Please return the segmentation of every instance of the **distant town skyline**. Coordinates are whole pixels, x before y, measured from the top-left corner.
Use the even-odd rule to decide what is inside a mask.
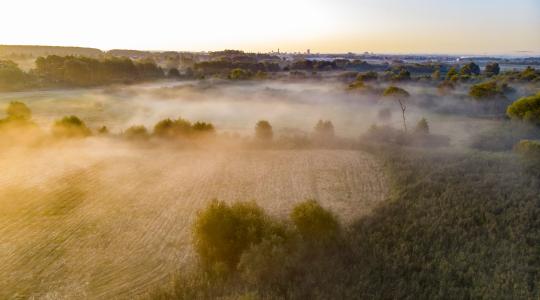
[[[259,2],[243,0],[218,1],[214,0],[201,1],[139,0],[126,1],[84,0],[77,1],[59,0],[47,1],[21,0],[3,3],[1,7],[6,13],[0,20],[0,44],[71,46],[93,47],[104,50],[119,49],[190,51],[211,51],[227,49],[239,49],[250,52],[270,52],[278,49],[282,52],[306,52],[308,48],[313,53],[358,53],[369,52],[393,54],[417,53],[424,54],[498,55],[540,55],[540,0],[516,0],[511,2],[500,0],[457,0],[451,1],[429,0],[337,0],[333,1],[311,0]]]

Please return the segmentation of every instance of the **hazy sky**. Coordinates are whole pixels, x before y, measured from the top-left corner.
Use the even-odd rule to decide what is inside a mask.
[[[367,51],[393,53],[404,53],[519,54],[521,50],[540,54],[540,0],[334,0],[271,0],[265,1],[245,0],[4,0],[0,2],[0,44],[24,44],[89,46],[103,49],[124,48],[159,50],[199,50],[240,49],[265,52],[279,48],[283,51],[304,51],[309,48],[314,52],[360,52]]]

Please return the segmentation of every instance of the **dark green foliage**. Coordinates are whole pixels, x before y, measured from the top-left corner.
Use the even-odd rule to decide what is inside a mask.
[[[256,138],[262,141],[268,141],[272,140],[273,136],[273,131],[272,127],[269,122],[265,120],[260,120],[262,121],[258,121],[255,127],[255,134]]]
[[[173,78],[178,78],[180,77],[180,73],[177,68],[173,68],[169,69],[169,70],[167,74],[168,77]]]
[[[335,239],[339,232],[339,223],[334,215],[329,211],[320,206],[320,204],[314,200],[308,200],[295,206],[290,215],[290,217],[296,229],[305,240],[315,242],[326,242]]]
[[[491,63],[488,63],[485,67],[484,73],[487,77],[491,77],[499,74],[500,70],[499,64],[495,62]]]
[[[481,83],[471,86],[469,93],[470,96],[477,100],[481,100],[498,99],[505,98],[505,93],[510,92],[509,87],[505,84],[500,84],[495,81],[489,81],[487,82]]]
[[[229,79],[236,80],[245,80],[249,79],[253,77],[253,73],[251,71],[238,68],[231,70],[230,74],[229,75]]]
[[[508,107],[506,113],[511,118],[517,119],[529,122],[540,126],[540,92],[535,95],[521,98],[516,101],[509,106]]]
[[[91,135],[91,131],[85,124],[82,120],[75,116],[68,116],[56,121],[53,126],[52,131],[54,136],[62,138],[69,138],[86,137]]]
[[[394,86],[390,86],[384,91],[383,96],[399,98],[405,98],[409,97],[409,93],[405,90],[401,88]]]
[[[393,76],[392,75],[392,80],[395,81],[407,81],[411,79],[411,75],[409,71],[405,68],[402,68],[398,70],[398,73]]]
[[[429,134],[429,126],[427,120],[424,118],[422,118],[417,124],[415,129],[415,133],[420,134]]]
[[[143,61],[134,63],[131,59],[114,57],[110,58],[98,59],[88,57],[76,56],[61,56],[51,55],[44,57],[38,57],[36,60],[36,66],[35,73],[45,82],[51,84],[65,85],[86,86],[122,82],[130,82],[154,78],[159,78],[163,77],[163,71],[152,61]]]
[[[451,79],[458,75],[458,73],[456,67],[451,67],[447,73],[446,76],[446,80],[453,80]]]
[[[18,65],[11,61],[7,60],[0,60],[0,91],[4,90],[5,91],[15,90],[22,89],[28,86],[29,75],[23,72],[18,66]]]
[[[521,80],[526,81],[531,81],[538,80],[540,77],[540,72],[529,66],[524,70],[521,72],[520,76],[519,76]]]
[[[480,69],[478,65],[473,62],[470,62],[461,67],[460,71],[460,75],[463,76],[479,75],[480,73]]]
[[[243,252],[252,246],[261,242],[265,236],[269,236],[272,232],[274,227],[268,217],[261,208],[254,203],[247,203],[239,202],[230,206],[224,202],[213,200],[208,207],[199,213],[193,228],[194,232],[194,243],[195,249],[203,265],[207,268],[218,272],[235,270],[238,263]]]
[[[192,132],[192,124],[187,120],[180,118],[173,120],[168,118],[158,122],[154,127],[154,135],[161,137],[169,138],[174,137],[185,137],[189,136]]]

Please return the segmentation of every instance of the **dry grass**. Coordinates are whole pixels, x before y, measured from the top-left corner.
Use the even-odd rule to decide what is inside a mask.
[[[310,198],[318,199],[322,205],[331,209],[345,222],[367,213],[386,196],[386,185],[380,167],[372,157],[362,152],[333,150],[279,151],[194,152],[160,149],[139,149],[97,144],[89,140],[84,146],[74,145],[57,149],[30,150],[0,153],[0,271],[0,299],[17,296],[55,299],[68,298],[129,298],[147,291],[192,258],[190,228],[196,212],[214,197],[227,201],[254,200],[273,215],[285,216],[297,202]]]

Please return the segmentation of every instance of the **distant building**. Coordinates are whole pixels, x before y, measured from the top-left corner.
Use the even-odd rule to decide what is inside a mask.
[[[310,49],[307,49],[306,53],[309,55],[310,53]]]

